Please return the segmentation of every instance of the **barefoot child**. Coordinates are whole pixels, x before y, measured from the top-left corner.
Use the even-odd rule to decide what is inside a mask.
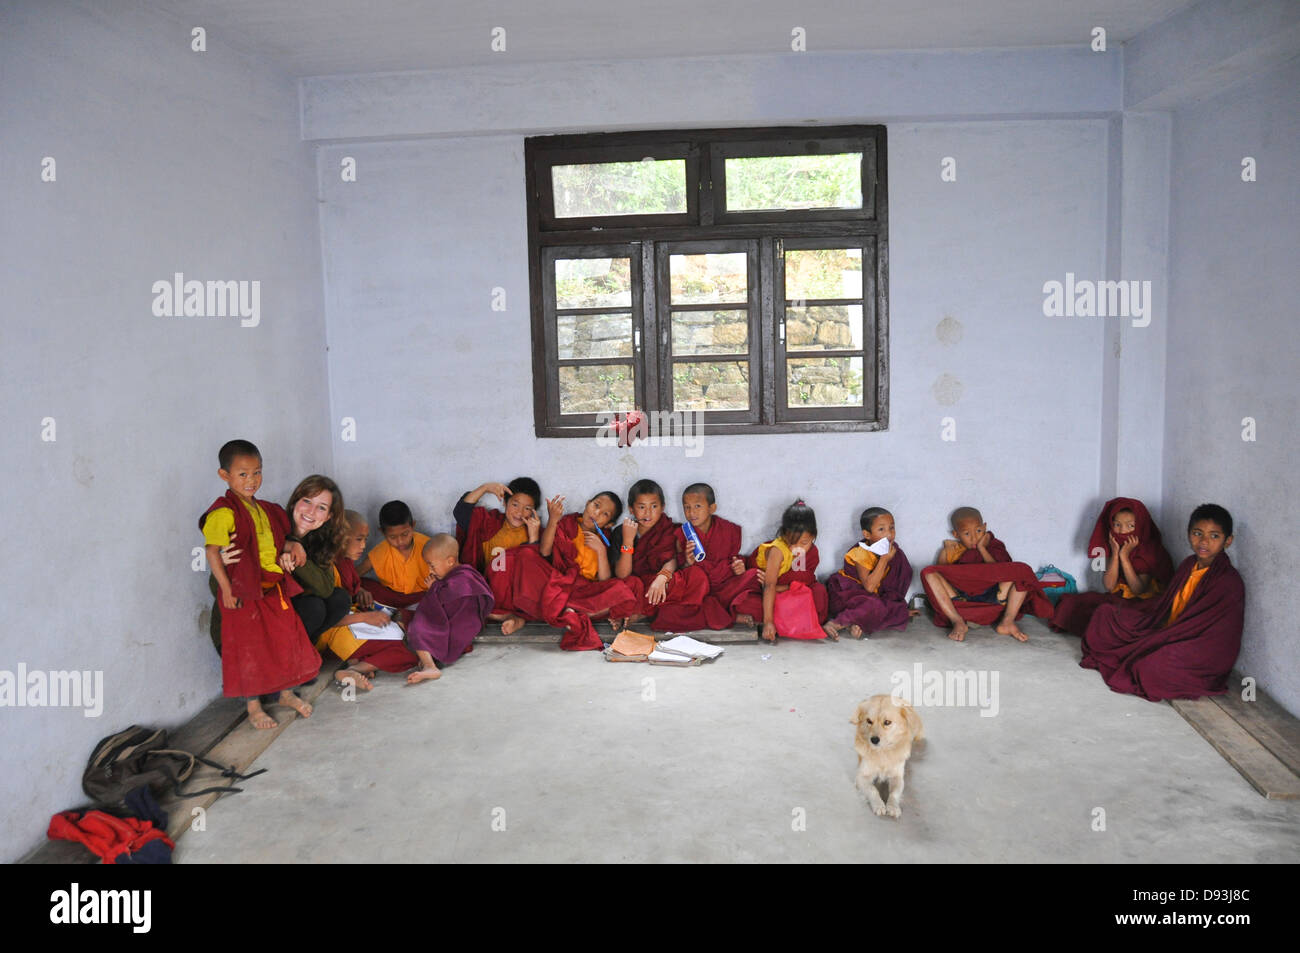
[[[938,564],[922,569],[922,582],[931,604],[935,609],[934,624],[941,627],[951,625],[950,639],[963,642],[970,627],[998,621],[995,631],[1023,642],[1029,638],[1017,625],[1017,620],[1027,609],[1039,617],[1049,618],[1053,607],[1043,594],[1033,570],[1025,563],[1013,562],[1004,544],[989,531],[979,511],[972,507],[958,507],[951,516],[953,540],[945,540]]]
[[[793,581],[804,581],[813,591],[819,620],[825,617],[826,596],[824,587],[817,583],[813,574],[816,563],[809,558],[815,550],[814,542],[817,534],[815,512],[801,500],[797,500],[783,512],[777,537],[759,546],[755,555],[758,572],[755,582],[761,586],[761,637],[767,642],[776,642],[777,633],[774,618],[777,599],[789,590]],[[739,610],[751,609],[752,595],[743,598],[737,605]]]
[[[384,504],[379,511],[379,524],[384,540],[376,545],[357,567],[358,574],[363,577],[361,583],[377,602],[394,608],[409,609],[419,601],[427,587],[429,569],[422,556],[423,548],[430,538],[414,530],[413,516],[409,507],[399,499]],[[373,572],[375,579],[364,578],[367,572]]]
[[[1226,509],[1214,504],[1202,504],[1192,512],[1188,526],[1188,540],[1193,552],[1178,568],[1160,599],[1103,605],[1097,609],[1083,637],[1081,667],[1097,669],[1112,691],[1133,694],[1154,701],[1225,694],[1229,674],[1240,650],[1244,617],[1244,583],[1225,552],[1233,541],[1233,519]]]
[[[698,607],[706,592],[707,582],[701,575],[677,577],[678,564],[675,553],[674,532],[676,524],[664,514],[665,500],[661,486],[653,480],[643,479],[634,483],[628,492],[628,506],[630,517],[610,540],[619,542],[619,555],[614,571],[619,579],[636,578],[644,585],[644,594],[633,616],[633,620],[652,617],[665,605],[677,604]]]
[[[537,511],[542,499],[539,484],[530,477],[518,477],[508,484],[486,483],[463,495],[454,508],[453,514],[457,523],[457,537],[460,542],[460,561],[485,574],[506,569],[501,554],[523,545],[539,543],[541,524]],[[522,615],[504,609],[513,602],[508,597],[490,619],[502,622],[501,630],[506,636],[523,626],[526,620]],[[503,503],[504,511],[476,506],[484,494],[496,495]]]
[[[451,534],[438,534],[430,539],[424,549],[424,558],[430,567],[432,583],[419,605],[408,629],[407,639],[419,660],[419,668],[407,676],[408,685],[439,678],[441,674],[437,664],[449,665],[461,656],[481,631],[493,605],[491,590],[481,575],[470,566],[458,562],[458,541]]]
[[[1127,601],[1152,599],[1164,590],[1173,574],[1172,561],[1145,506],[1139,500],[1116,497],[1105,504],[1089,540],[1089,557],[1105,551],[1107,559],[1103,580],[1103,591],[1065,594],[1057,605],[1051,620],[1052,629],[1082,636],[1097,608],[1104,604],[1124,605]]]
[[[863,540],[846,553],[842,568],[827,581],[830,617],[823,629],[834,639],[841,627],[848,626],[850,635],[856,638],[884,629],[903,630],[917,610],[909,610],[906,600],[913,572],[910,562],[895,541],[895,522],[891,513],[883,508],[870,507],[859,516]],[[880,544],[880,540],[889,540],[888,550],[881,556],[867,547]]]
[[[249,441],[233,440],[220,448],[218,476],[230,487],[225,495],[217,499],[199,520],[209,566],[218,586],[223,619],[222,640],[223,694],[227,697],[244,697],[250,722],[258,729],[274,728],[277,722],[263,710],[261,696],[278,693],[278,701],[308,718],[313,708],[291,690],[317,676],[321,662],[289,600],[302,589],[287,573],[295,569],[296,559],[283,551],[290,526],[288,516],[280,506],[254,499],[262,483],[261,452]],[[235,535],[247,557],[226,568],[222,561],[221,552]]]
[[[656,630],[679,633],[705,629],[727,629],[735,623],[730,603],[746,590],[746,568],[740,555],[742,530],[740,526],[716,515],[717,506],[715,492],[708,483],[696,483],[687,487],[682,496],[684,523],[675,529],[674,542],[679,576],[699,575],[707,582],[706,594],[698,607],[682,604],[667,604],[661,607],[651,627]],[[704,559],[698,559],[695,545],[685,534],[689,524],[704,550]]]
[[[333,565],[333,584],[347,592],[351,600],[351,610],[336,627],[327,629],[315,644],[318,650],[330,649],[344,664],[335,674],[335,682],[342,684],[350,681],[358,688],[367,691],[373,687],[370,678],[378,671],[397,673],[406,671],[417,664],[416,656],[399,640],[364,640],[357,637],[349,627],[357,622],[382,627],[390,622],[389,614],[374,608],[373,596],[362,587],[355,563],[364,553],[370,528],[362,515],[354,510],[345,510],[346,533],[341,550]]]

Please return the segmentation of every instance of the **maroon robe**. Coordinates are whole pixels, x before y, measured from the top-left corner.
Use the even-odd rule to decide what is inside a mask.
[[[834,621],[842,626],[858,625],[865,634],[886,629],[902,630],[907,627],[910,618],[907,595],[914,572],[903,550],[895,544],[896,550],[875,594],[867,591],[858,577],[857,566],[845,558],[843,570],[854,575],[849,579],[842,571],[832,575],[826,583],[829,599],[829,614]]]
[[[540,553],[537,544],[525,544],[504,551],[500,560],[494,559],[485,576],[489,584],[496,604],[495,611],[515,614],[532,621],[541,621],[566,631],[561,642],[561,649],[574,651],[603,649],[603,644],[586,612],[569,606],[569,599],[577,572],[559,573]]]
[[[1172,559],[1162,543],[1160,532],[1142,502],[1129,498],[1115,498],[1105,504],[1090,537],[1088,551],[1090,556],[1100,548],[1109,556],[1111,549],[1109,544],[1110,524],[1115,513],[1126,509],[1134,512],[1135,522],[1134,534],[1139,540],[1139,544],[1130,554],[1129,559],[1138,575],[1148,575],[1162,586],[1167,586],[1173,573]],[[1105,604],[1124,605],[1133,599],[1116,592],[1083,592],[1063,595],[1056,607],[1051,620],[1051,627],[1055,630],[1082,636],[1097,608]],[[1122,572],[1118,581],[1124,582]]]
[[[582,576],[577,559],[576,539],[582,531],[579,514],[569,513],[559,520],[553,542],[551,560],[557,572],[571,579],[567,605],[590,616],[620,619],[635,614],[645,588],[637,577],[629,577],[625,579],[589,580]]]
[[[468,565],[458,564],[443,578],[435,581],[422,598],[407,631],[407,638],[413,650],[429,652],[435,660],[444,665],[451,664],[463,654],[482,630],[487,616],[495,606],[492,591],[481,575]]]
[[[483,545],[495,535],[505,523],[504,511],[475,506],[467,528],[463,528],[457,523],[456,536],[461,548],[459,559],[461,563],[472,566],[481,573],[485,573],[487,567],[484,560]]]
[[[676,555],[674,532],[678,525],[665,515],[661,515],[654,525],[642,535],[634,538],[631,577],[639,579],[647,594],[661,568]],[[707,579],[701,574],[682,574],[678,571],[667,584],[664,601],[653,606],[644,593],[634,614],[652,618],[665,607],[672,605],[682,605],[698,608],[708,590]],[[613,541],[621,542],[621,527]]]
[[[200,531],[208,515],[220,508],[229,508],[234,516],[234,533],[244,553],[238,562],[225,567],[233,594],[242,603],[238,609],[220,607],[222,627],[223,696],[246,698],[291,689],[315,678],[322,663],[289,599],[304,591],[292,576],[262,569],[256,529],[250,512],[231,490],[209,507],[199,521]],[[277,504],[256,500],[267,515],[278,555],[282,550],[290,525],[288,514]]]
[[[418,659],[402,641],[371,639],[363,642],[345,662],[366,662],[385,672],[398,673],[406,671],[418,664]],[[354,605],[363,583],[357,572],[354,561],[340,554],[334,562],[339,574],[341,586],[352,596]]]
[[[678,525],[674,532],[675,552],[679,567],[676,577],[684,577],[688,583],[696,576],[703,578],[707,587],[706,593],[698,606],[681,603],[663,603],[650,626],[653,630],[679,633],[708,629],[716,630],[730,628],[736,618],[729,605],[744,590],[744,574],[736,576],[731,567],[732,561],[741,554],[741,526],[715,515],[707,532],[697,532],[705,549],[705,559],[690,566],[686,563],[687,540],[683,526]]]
[[[996,562],[985,563],[978,549],[968,549],[952,564],[927,566],[921,573],[922,582],[932,607],[936,604],[931,579],[936,573],[942,576],[961,594],[978,595],[1000,583],[1010,581],[1017,591],[1029,591],[1017,615],[1018,620],[1026,611],[1043,618],[1050,618],[1054,610],[1032,568],[1023,562],[1013,562],[1004,544],[990,534],[989,551]],[[974,602],[954,597],[953,607],[965,621],[981,625],[993,625],[1005,612],[1005,604]],[[943,613],[934,611],[933,622],[938,627],[951,627],[951,623]]]
[[[1245,585],[1226,554],[1221,552],[1204,574],[1179,618],[1172,624],[1166,624],[1174,601],[1195,568],[1196,556],[1190,556],[1181,564],[1162,597],[1122,606],[1104,605],[1097,610],[1083,637],[1081,667],[1097,669],[1112,691],[1134,694],[1152,701],[1226,694],[1228,676],[1240,652],[1244,615]]]
[[[738,590],[729,607],[734,615],[749,615],[761,624],[763,617],[762,595],[763,585],[758,582],[757,548],[746,559],[746,564],[749,568],[739,579],[743,581],[735,586]],[[828,610],[828,595],[826,587],[816,579],[815,571],[819,563],[819,551],[814,543],[805,554],[805,569],[800,571],[791,570],[783,574],[778,580],[778,585],[788,585],[795,581],[803,582],[812,592],[820,624],[826,621]]]

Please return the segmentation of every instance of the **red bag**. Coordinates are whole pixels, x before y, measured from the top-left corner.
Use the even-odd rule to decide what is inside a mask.
[[[826,637],[826,632],[820,627],[815,601],[811,589],[803,582],[793,581],[787,590],[776,594],[773,615],[773,620],[778,636],[793,639],[821,639]]]

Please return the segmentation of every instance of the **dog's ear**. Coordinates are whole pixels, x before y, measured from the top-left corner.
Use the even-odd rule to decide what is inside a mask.
[[[921,724],[919,716],[910,705],[900,702],[898,706],[900,715],[907,725],[910,732],[914,733],[921,728]]]
[[[861,724],[863,708],[865,703],[860,703],[856,709],[853,715],[850,719],[850,723],[857,725]]]

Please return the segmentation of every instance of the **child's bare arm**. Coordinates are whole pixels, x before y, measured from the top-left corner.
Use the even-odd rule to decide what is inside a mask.
[[[240,607],[238,599],[234,596],[229,578],[221,559],[221,547],[216,545],[205,545],[205,554],[212,574],[217,583],[221,596],[222,607],[226,609],[235,609]]]
[[[636,536],[636,523],[630,520],[625,520],[619,533],[610,533],[621,542],[619,557],[614,568],[614,575],[618,578],[626,578],[631,574],[633,562],[633,552]]]
[[[490,493],[496,496],[503,502],[510,494],[506,485],[498,482],[487,482],[466,494],[462,499],[465,503],[477,504],[485,493]]]
[[[604,544],[600,542],[598,537],[594,540],[590,538],[596,534],[589,534],[589,538],[586,539],[587,545],[596,552],[598,561],[597,572],[597,580],[604,581],[611,578],[612,572],[608,556],[608,551]]]

